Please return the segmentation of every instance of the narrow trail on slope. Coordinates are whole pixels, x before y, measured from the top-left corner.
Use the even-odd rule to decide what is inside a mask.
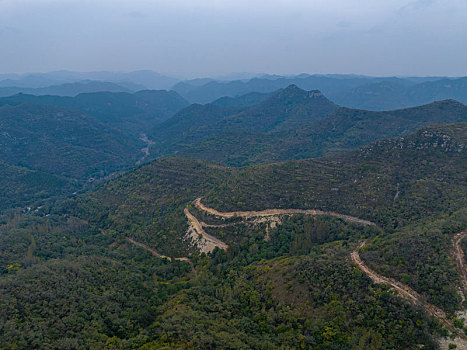
[[[457,270],[461,280],[462,286],[462,292],[464,296],[467,291],[467,267],[465,261],[464,253],[461,247],[461,242],[463,238],[467,235],[467,232],[464,231],[455,235],[452,240],[453,251],[456,263]]]
[[[420,305],[426,312],[440,321],[445,327],[449,329],[463,340],[467,342],[467,336],[460,329],[456,328],[452,322],[448,319],[444,311],[437,307],[425,301],[418,293],[408,286],[392,278],[390,278],[380,275],[365,264],[357,251],[365,245],[366,241],[360,243],[356,249],[351,254],[351,258],[361,271],[362,271],[376,283],[379,284],[385,284],[389,285],[403,298],[415,305]]]
[[[150,252],[151,254],[159,258],[166,259],[172,262],[175,260],[176,261],[180,261],[187,262],[191,267],[194,274],[196,278],[198,277],[197,272],[192,261],[187,257],[181,257],[172,259],[172,258],[165,255],[159,253],[154,249],[143,243],[135,241],[135,240],[129,237],[126,237],[126,240],[131,243]]]

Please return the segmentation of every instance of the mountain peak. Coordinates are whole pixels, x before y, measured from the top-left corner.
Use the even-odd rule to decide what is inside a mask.
[[[443,105],[458,106],[463,106],[463,107],[467,106],[457,100],[453,99],[444,99],[442,100],[435,101],[430,104],[435,105]]]
[[[302,94],[307,92],[296,85],[295,84],[291,84],[285,88],[280,90],[278,94],[278,96],[285,95],[298,94]]]
[[[311,91],[304,90],[300,88],[297,85],[293,84],[281,90],[277,93],[276,98],[283,99],[285,98],[290,99],[300,99],[319,98],[323,98],[327,100],[327,98],[322,94],[320,90],[309,90]]]

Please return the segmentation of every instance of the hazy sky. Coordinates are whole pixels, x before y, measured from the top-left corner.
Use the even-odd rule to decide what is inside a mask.
[[[0,73],[42,71],[65,69],[85,71],[104,70],[128,71],[142,69],[150,69],[163,73],[190,77],[221,74],[233,72],[298,73],[352,73],[376,75],[467,75],[467,0],[202,0],[91,0],[0,0]]]

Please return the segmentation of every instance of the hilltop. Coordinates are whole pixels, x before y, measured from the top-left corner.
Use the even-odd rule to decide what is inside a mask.
[[[201,105],[195,104],[181,111],[157,127],[151,135],[160,149],[156,150],[159,154],[166,154],[178,150],[180,146],[185,147],[214,136],[224,135],[231,132],[238,133],[248,133],[253,131],[265,133],[302,126],[311,121],[324,117],[336,110],[337,106],[327,99],[318,91],[308,91],[302,90],[293,85],[279,91],[259,104],[249,107],[245,106],[223,107],[213,104]]]

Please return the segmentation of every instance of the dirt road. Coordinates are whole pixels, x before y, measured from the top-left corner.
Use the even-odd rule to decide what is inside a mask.
[[[364,246],[367,242],[363,242],[351,253],[351,257],[354,263],[369,277],[376,283],[389,285],[403,298],[407,300],[412,304],[419,305],[424,308],[426,312],[437,319],[447,328],[458,335],[462,340],[467,341],[467,336],[463,332],[463,331],[455,327],[453,323],[448,319],[444,311],[437,307],[427,302],[415,291],[408,286],[391,278],[389,278],[380,275],[368,267],[359,256],[358,250]]]
[[[148,158],[150,154],[150,150],[151,146],[155,144],[155,142],[149,139],[147,135],[145,134],[141,134],[140,140],[146,143],[146,147],[142,148],[141,151],[143,154],[143,155],[136,163],[136,165],[139,165]]]
[[[357,251],[367,243],[363,241],[351,254],[351,259],[358,267],[363,272],[368,276],[376,283],[389,285],[394,290],[403,298],[413,304],[423,307],[427,313],[439,320],[443,325],[457,335],[463,341],[467,344],[467,336],[450,321],[443,310],[429,303],[419,294],[408,286],[394,279],[380,275],[371,269],[364,263]],[[201,198],[197,198],[194,202],[196,208],[207,213],[220,218],[229,218],[238,217],[246,219],[257,218],[264,218],[268,220],[276,220],[278,216],[299,214],[308,215],[326,215],[340,218],[349,222],[372,226],[382,230],[374,223],[370,221],[351,216],[328,211],[324,211],[311,209],[268,209],[260,211],[245,211],[221,212],[206,206],[201,202]],[[228,248],[228,245],[220,240],[206,233],[203,227],[222,227],[228,225],[234,225],[238,223],[222,225],[210,225],[200,222],[186,207],[184,211],[189,223],[189,227],[187,234],[195,243],[201,251],[208,253],[213,251],[217,247],[224,250]],[[460,245],[461,240],[467,235],[467,232],[461,232],[453,237],[452,245],[458,271],[461,279],[463,292],[467,291],[467,269],[464,259],[464,253]],[[144,244],[137,242],[132,239],[127,237],[128,241],[147,250],[157,257],[173,260],[169,257],[165,256]],[[189,262],[196,276],[196,271],[190,259],[186,257],[174,259]]]
[[[465,263],[464,253],[461,247],[461,242],[463,238],[467,235],[467,232],[462,232],[455,235],[452,240],[453,251],[456,263],[457,270],[461,280],[462,286],[462,291],[464,295],[467,291],[467,267]]]
[[[350,222],[377,227],[377,225],[371,221],[365,220],[347,215],[337,213],[329,211],[325,211],[310,209],[268,209],[260,211],[244,211],[224,212],[220,212],[212,208],[205,206],[201,201],[201,197],[195,200],[194,203],[197,208],[210,214],[215,216],[225,218],[240,217],[245,218],[266,217],[284,215],[292,215],[296,214],[311,215],[317,216],[318,215],[326,215],[335,217],[343,219]]]
[[[166,256],[159,253],[154,249],[145,244],[138,242],[133,239],[129,237],[126,237],[126,240],[131,243],[150,252],[153,255],[159,258],[167,259],[168,260],[172,262],[173,260],[178,261],[183,261],[189,263],[195,276],[196,278],[197,276],[197,272],[191,260],[187,257],[181,257],[172,259],[171,257]]]

